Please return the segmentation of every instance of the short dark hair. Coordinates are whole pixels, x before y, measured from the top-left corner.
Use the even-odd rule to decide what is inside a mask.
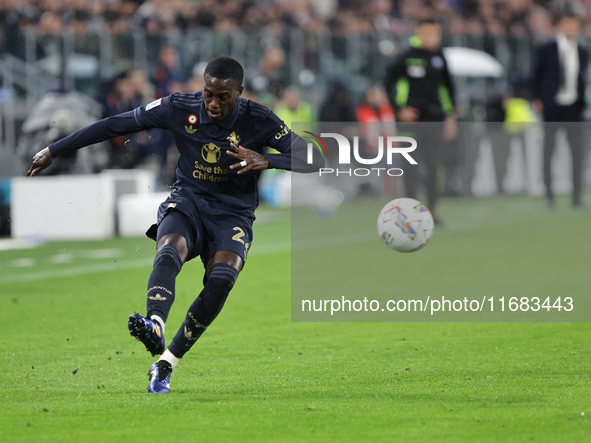
[[[244,73],[242,66],[235,60],[229,57],[222,56],[216,58],[208,63],[204,71],[204,75],[209,75],[212,77],[220,79],[234,79],[240,87],[243,81]]]
[[[554,16],[554,25],[558,24],[563,20],[568,19],[572,19],[576,20],[580,22],[580,18],[572,8],[571,8],[566,7],[556,12]]]
[[[440,23],[438,21],[433,18],[422,18],[424,19],[420,19],[416,24],[417,28],[418,27],[425,25],[440,25]]]

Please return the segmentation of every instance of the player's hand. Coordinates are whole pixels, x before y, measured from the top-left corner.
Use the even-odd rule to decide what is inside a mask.
[[[51,165],[54,159],[49,149],[50,148],[45,148],[34,155],[32,160],[32,164],[28,171],[26,172],[26,176],[34,176]]]
[[[418,109],[408,106],[407,106],[400,109],[397,114],[397,119],[402,122],[413,122],[417,121],[420,115],[420,111]]]
[[[240,174],[252,170],[263,170],[269,168],[269,161],[267,157],[255,151],[245,148],[242,146],[237,146],[232,143],[230,145],[233,150],[228,150],[225,152],[240,161],[230,166],[230,169],[242,168],[236,173]],[[246,161],[246,164],[242,163]]]

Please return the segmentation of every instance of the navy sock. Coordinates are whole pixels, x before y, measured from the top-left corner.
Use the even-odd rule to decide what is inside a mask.
[[[193,303],[189,309],[186,318],[171,343],[169,349],[176,357],[181,358],[192,346],[200,337],[217,316],[221,310],[238,276],[238,271],[233,267],[224,263],[216,263],[208,274],[205,285],[201,293]]]
[[[183,263],[177,250],[171,245],[165,245],[158,252],[154,261],[154,266],[148,282],[147,301],[147,316],[158,315],[165,323],[167,318],[175,297],[175,281],[176,277],[180,271]]]

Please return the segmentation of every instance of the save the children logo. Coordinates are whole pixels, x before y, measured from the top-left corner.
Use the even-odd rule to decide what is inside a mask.
[[[377,153],[374,158],[363,158],[360,153],[358,136],[354,136],[352,149],[348,138],[338,133],[323,133],[319,136],[311,132],[302,131],[309,135],[303,137],[307,142],[307,163],[312,165],[314,147],[320,151],[321,155],[330,156],[325,139],[330,138],[336,141],[338,149],[338,166],[352,166],[352,155],[356,164],[369,166],[374,165],[384,165],[380,167],[364,167],[343,169],[326,167],[319,169],[319,176],[333,174],[337,176],[341,175],[368,176],[372,174],[380,175],[385,174],[392,176],[401,176],[404,172],[401,168],[391,167],[394,163],[395,155],[401,155],[410,165],[418,165],[410,153],[417,148],[417,141],[411,137],[401,136],[378,136]]]
[[[204,160],[209,163],[216,163],[220,159],[221,155],[221,151],[219,147],[213,143],[209,143],[204,145],[203,145],[201,154]]]

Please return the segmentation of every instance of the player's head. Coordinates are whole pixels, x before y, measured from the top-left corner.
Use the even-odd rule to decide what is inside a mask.
[[[441,27],[434,19],[425,19],[418,22],[415,29],[415,35],[420,39],[420,47],[428,51],[434,51],[440,48],[442,36]]]
[[[567,39],[572,40],[576,39],[580,31],[580,21],[578,17],[573,11],[567,10],[557,16],[556,20],[558,31],[562,33]]]
[[[243,89],[242,83],[244,74],[242,66],[235,60],[229,57],[218,57],[207,64],[204,73],[204,80],[203,95],[206,109],[211,120],[221,120],[231,113],[235,105],[237,98],[241,96]]]

